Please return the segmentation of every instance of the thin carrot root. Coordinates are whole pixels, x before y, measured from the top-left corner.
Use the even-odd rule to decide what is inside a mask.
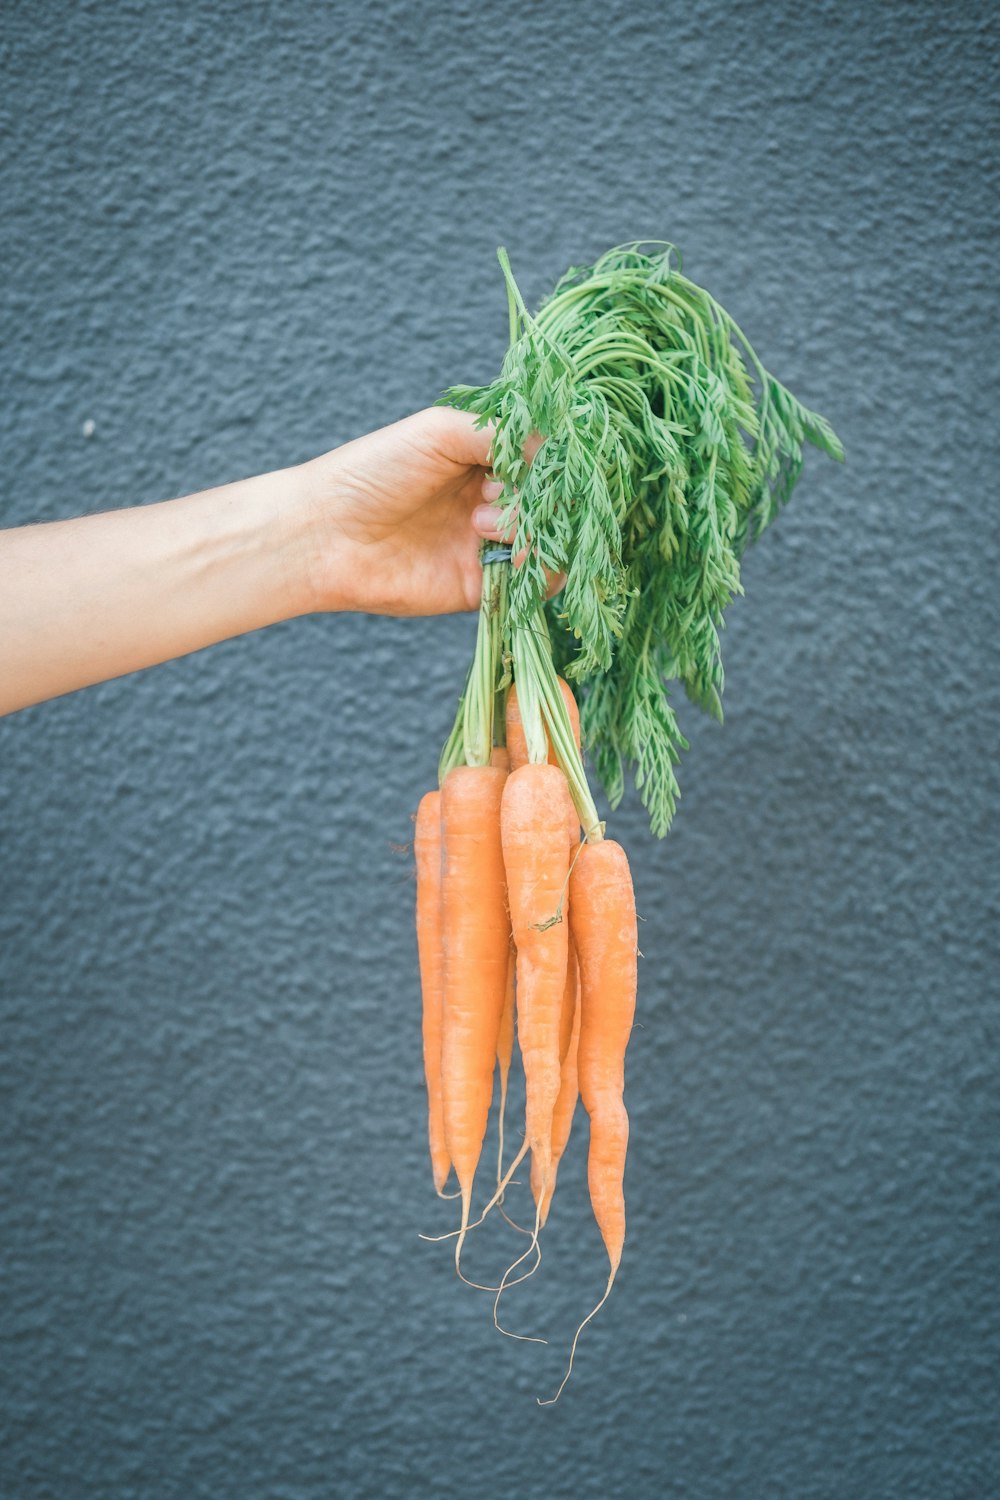
[[[511,1218],[504,1208],[498,1202],[497,1206],[501,1215],[511,1228],[521,1234],[528,1235],[532,1235],[533,1231],[519,1224]]]
[[[505,1174],[499,1187],[487,1204],[478,1219],[456,1230],[449,1231],[440,1235],[430,1236],[421,1233],[418,1237],[427,1242],[436,1243],[462,1235],[480,1226],[493,1207],[497,1205],[504,1190],[510,1185],[513,1174],[527,1153],[529,1144],[525,1141]]]
[[[475,1289],[495,1293],[501,1290],[500,1286],[477,1283],[471,1280],[459,1269],[458,1271],[459,1279],[465,1284]],[[541,1255],[540,1247],[536,1245],[537,1256],[535,1265],[528,1271],[511,1282],[507,1283],[508,1289],[530,1278],[537,1270]],[[510,1335],[514,1337],[522,1337],[518,1335]]]
[[[549,1398],[535,1398],[540,1406],[555,1404],[559,1399],[571,1375],[578,1342],[583,1329],[595,1316],[607,1300],[613,1286],[617,1270],[616,1265],[611,1271],[605,1291],[601,1298],[588,1315],[583,1319],[576,1332],[572,1343],[568,1365],[561,1383],[553,1396]]]
[[[460,1229],[455,1249],[455,1270],[460,1280],[465,1284],[475,1289],[499,1293],[503,1286],[503,1280],[499,1287],[474,1282],[465,1276],[461,1268],[460,1259],[468,1227],[466,1222],[468,1211],[468,1204],[463,1202],[463,1223]],[[518,1279],[518,1283],[533,1274],[540,1262],[541,1252],[536,1239],[535,1243],[538,1257],[535,1264],[530,1271]]]
[[[468,1230],[471,1192],[463,1192],[462,1205],[462,1216],[460,1229],[455,1246],[455,1269],[459,1277],[463,1280],[460,1264],[461,1253]]]
[[[496,1292],[493,1311],[494,1325],[500,1333],[520,1341],[536,1342],[547,1345],[547,1340],[539,1337],[519,1334],[502,1326],[498,1319],[498,1310],[500,1298],[504,1291],[526,1280],[537,1271],[541,1263],[541,1249],[539,1241],[539,1215],[536,1208],[535,1226],[532,1235],[532,1241],[522,1254],[507,1269]],[[536,1261],[531,1270],[512,1282],[508,1282],[507,1277],[530,1253],[533,1247],[536,1251]]]
[[[490,1209],[494,1206],[506,1183],[506,1178],[505,1183],[500,1186],[479,1218],[472,1226],[468,1225],[468,1195],[463,1196],[463,1220],[459,1230],[451,1232],[457,1235],[455,1250],[455,1267],[456,1273],[461,1281],[472,1288],[497,1293],[503,1288],[503,1280],[499,1286],[490,1285],[474,1282],[464,1274],[461,1268],[460,1259],[466,1236],[470,1227],[476,1227],[482,1223]],[[542,1255],[536,1237],[534,1242],[537,1250],[536,1264],[524,1275],[510,1285],[515,1285],[526,1279],[536,1271]],[[508,1170],[507,1178],[508,1180],[528,1149],[526,1141],[519,1155]],[[445,1238],[450,1236],[441,1236]]]

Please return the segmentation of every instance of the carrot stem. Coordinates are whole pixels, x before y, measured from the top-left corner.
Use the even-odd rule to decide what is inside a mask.
[[[531,736],[539,710],[561,770],[566,777],[570,792],[588,843],[603,840],[603,828],[587,780],[581,756],[576,744],[573,729],[552,660],[547,627],[541,608],[528,626],[513,626],[512,637],[515,677],[530,759],[536,761],[547,760],[548,746],[541,732],[543,753],[536,753],[541,747],[532,745]]]
[[[438,765],[438,781],[439,787],[443,785],[449,771],[464,762],[464,726],[465,700],[471,678],[471,667],[470,667],[463,692],[459,698],[455,718],[451,729],[442,749]]]
[[[508,562],[492,562],[483,564],[483,577],[475,652],[461,708],[461,749],[464,763],[471,766],[489,765],[496,731],[498,687],[502,679],[503,638],[509,570]],[[443,762],[451,744],[451,738],[442,757]],[[452,746],[452,754],[458,754],[458,746]],[[456,735],[457,721],[451,735]]]

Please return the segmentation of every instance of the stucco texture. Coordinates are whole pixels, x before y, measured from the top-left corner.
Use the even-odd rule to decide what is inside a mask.
[[[506,307],[494,249],[506,243],[530,303],[564,270],[627,238],[665,237],[736,317],[779,377],[837,426],[847,465],[812,456],[790,510],[751,554],[727,633],[726,726],[682,712],[691,740],[675,831],[655,843],[632,795],[613,824],[631,854],[642,920],[639,1019],[628,1057],[630,1238],[613,1298],[583,1337],[572,1383],[556,1408],[535,1406],[559,1381],[573,1327],[603,1288],[606,1260],[587,1203],[583,1117],[562,1173],[540,1273],[507,1300],[509,1326],[549,1337],[546,1347],[500,1338],[486,1297],[456,1282],[447,1246],[420,1242],[455,1218],[433,1195],[425,1150],[410,835],[471,651],[474,621],[311,616],[10,717],[0,725],[0,1495],[20,1497],[469,1497],[983,1497],[1000,1493],[996,858],[998,565],[996,510],[996,9],[972,4],[606,3],[110,3],[5,5],[2,56],[0,518],[9,525],[168,497],[301,460],[431,402],[448,383],[489,378],[506,344]],[[489,1281],[522,1243],[501,1223],[469,1242],[468,1272]]]

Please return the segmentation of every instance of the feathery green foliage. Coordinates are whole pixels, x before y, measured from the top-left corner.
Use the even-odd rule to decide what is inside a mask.
[[[511,628],[529,627],[546,595],[546,569],[566,573],[565,589],[545,606],[554,663],[580,692],[583,735],[613,808],[623,795],[625,767],[630,763],[656,835],[668,831],[678,794],[675,767],[685,744],[669,700],[666,683],[679,680],[692,700],[720,719],[723,678],[719,632],[728,602],[741,591],[740,556],[785,504],[799,474],[806,442],[841,460],[841,444],[826,420],[806,408],[765,369],[739,327],[709,294],[682,275],[673,246],[633,244],[610,250],[590,269],[568,271],[533,318],[524,305],[503,249],[499,253],[508,291],[512,338],[499,376],[486,387],[453,386],[441,399],[494,424],[493,469],[503,485],[506,520],[516,519],[515,554],[526,549],[526,560],[510,572],[507,604]],[[532,463],[525,462],[524,446],[533,432],[545,437]]]

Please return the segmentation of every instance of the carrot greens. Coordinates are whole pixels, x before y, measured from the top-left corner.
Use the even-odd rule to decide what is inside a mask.
[[[766,370],[738,325],[710,294],[683,276],[673,246],[636,244],[610,250],[589,269],[569,271],[533,317],[524,305],[505,251],[498,252],[507,287],[511,337],[501,371],[486,387],[454,386],[440,399],[494,424],[493,469],[504,485],[504,520],[513,524],[516,567],[490,564],[509,573],[501,627],[513,647],[513,676],[548,674],[546,662],[573,682],[581,699],[583,738],[614,808],[623,795],[625,766],[630,763],[655,834],[666,834],[679,796],[675,770],[684,741],[666,687],[678,681],[693,701],[720,719],[723,673],[719,633],[726,607],[741,588],[740,557],[786,502],[802,467],[806,442],[841,460],[842,445],[825,419],[805,407]],[[596,820],[588,792],[581,807],[580,757],[567,753],[565,765],[585,830]],[[560,694],[540,678],[537,685],[546,718],[560,718]],[[546,602],[546,570],[567,574],[564,590]],[[482,723],[484,675],[474,680],[477,726]],[[533,432],[545,438],[530,465],[523,452]]]

